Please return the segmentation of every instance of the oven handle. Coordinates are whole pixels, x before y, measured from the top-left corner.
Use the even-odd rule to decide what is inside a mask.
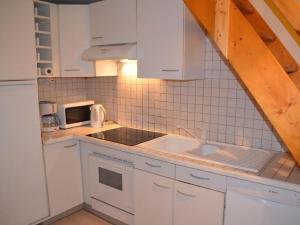
[[[119,160],[120,159],[115,159],[109,156],[104,155],[95,153],[93,153],[89,155],[89,158],[95,162],[102,163],[101,165],[102,167],[106,166],[107,170],[112,168],[107,168],[108,167],[112,167],[117,168],[123,170],[129,171],[133,171],[133,163]],[[105,165],[103,165],[104,163]]]

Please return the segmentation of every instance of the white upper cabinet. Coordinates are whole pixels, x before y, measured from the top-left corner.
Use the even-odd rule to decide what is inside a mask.
[[[102,0],[102,1],[90,4],[90,15],[91,29],[92,45],[105,45],[127,43],[136,43],[136,0]]]
[[[205,36],[200,27],[190,12],[185,6],[183,0],[137,0],[137,16],[138,20],[137,27],[138,57],[138,77],[145,78],[154,78],[179,80],[200,79],[204,77],[203,68],[205,45]]]
[[[18,80],[33,79],[37,77],[36,62],[35,37],[34,26],[34,9],[32,0],[1,0],[0,5],[0,28],[1,32],[0,37],[0,80]]]
[[[85,5],[59,5],[59,33],[60,53],[60,57],[61,77],[84,77],[95,76],[94,68],[94,64],[90,62],[85,61],[81,58],[83,51],[90,47],[90,37],[89,14],[89,6]]]

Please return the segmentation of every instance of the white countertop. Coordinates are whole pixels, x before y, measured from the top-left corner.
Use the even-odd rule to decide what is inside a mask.
[[[87,126],[78,127],[65,130],[61,130],[50,133],[43,133],[42,136],[43,144],[46,145],[68,140],[76,138],[81,141],[105,146],[117,150],[145,156],[179,165],[197,169],[222,175],[250,181],[273,186],[290,190],[300,192],[300,170],[299,168],[289,154],[285,153],[280,154],[276,157],[258,174],[247,172],[241,170],[219,165],[212,163],[203,162],[200,158],[198,158],[176,153],[166,152],[143,148],[138,146],[129,146],[85,136],[88,134],[121,127],[116,124],[110,124],[98,129]]]

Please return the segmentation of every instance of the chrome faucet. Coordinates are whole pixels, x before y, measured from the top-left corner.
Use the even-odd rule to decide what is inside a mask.
[[[188,129],[184,127],[183,127],[180,125],[176,125],[176,129],[181,129],[188,133],[191,136],[201,143],[205,144],[207,141],[207,130],[206,126],[203,126],[203,128],[200,128],[201,132],[201,136],[200,138]]]

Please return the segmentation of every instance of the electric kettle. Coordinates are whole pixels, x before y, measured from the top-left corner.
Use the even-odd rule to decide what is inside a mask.
[[[105,119],[106,111],[104,107],[100,104],[95,104],[90,107],[90,112],[91,126],[95,128],[99,128],[103,127]]]

